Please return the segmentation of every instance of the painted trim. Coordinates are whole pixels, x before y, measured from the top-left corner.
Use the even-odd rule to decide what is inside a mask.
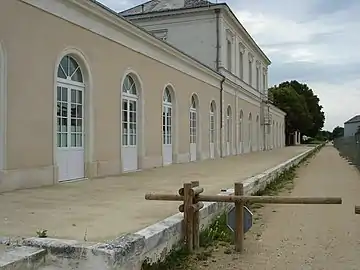
[[[86,164],[90,164],[93,160],[94,139],[93,124],[94,119],[93,112],[93,81],[91,69],[89,63],[88,57],[79,49],[77,47],[69,46],[64,49],[58,56],[55,62],[54,69],[54,76],[53,103],[53,149],[53,165],[57,166],[57,129],[57,95],[56,97],[57,89],[57,84],[58,80],[57,73],[58,67],[62,58],[68,55],[72,56],[77,62],[82,72],[85,87],[84,92],[85,99],[84,100],[84,117],[85,121],[84,140],[84,178],[88,178],[91,176]],[[58,175],[54,175],[56,182],[59,182]]]
[[[145,128],[144,120],[145,96],[144,85],[142,80],[140,74],[130,67],[124,71],[123,75],[119,89],[120,89],[120,105],[119,103],[120,113],[120,152],[121,154],[120,159],[121,165],[120,163],[121,172],[123,172],[122,155],[122,146],[123,148],[122,141],[122,102],[124,94],[123,95],[122,89],[125,78],[129,75],[133,78],[137,88],[138,93],[137,94],[138,100],[137,104],[140,104],[140,108],[139,107],[136,109],[140,109],[140,114],[137,112],[138,117],[137,122],[139,119],[140,125],[140,130],[137,130],[137,140],[138,162],[138,170],[141,170],[144,166],[143,161],[145,157],[145,136],[143,135]]]
[[[19,0],[21,1],[72,23],[88,30],[100,36],[104,37],[152,59],[215,87],[219,86],[217,82],[221,79],[221,75],[195,58],[186,54],[175,47],[155,37],[150,33],[131,23],[113,11],[97,2],[86,0]]]
[[[6,169],[7,167],[7,110],[7,55],[3,44],[0,39],[0,170]]]

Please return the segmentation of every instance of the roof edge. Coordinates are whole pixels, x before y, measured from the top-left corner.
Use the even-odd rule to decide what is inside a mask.
[[[190,7],[186,7],[174,9],[162,10],[153,11],[134,14],[122,15],[124,11],[117,13],[121,16],[131,19],[131,17],[140,17],[145,15],[149,16],[153,14],[156,15],[161,14],[172,13],[177,12],[181,14],[181,12],[191,12],[189,11],[198,12],[209,10],[212,10],[218,8],[226,10],[231,18],[239,27],[251,44],[262,57],[266,60],[268,66],[271,64],[271,60],[268,57],[262,50],[249,33],[241,23],[231,9],[226,3],[214,3],[208,6]],[[142,5],[138,5],[133,7],[137,7]],[[130,10],[129,8],[125,11]]]

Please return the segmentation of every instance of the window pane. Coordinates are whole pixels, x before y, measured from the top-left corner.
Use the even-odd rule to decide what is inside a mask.
[[[130,134],[136,134],[136,124],[134,123],[130,123]]]
[[[126,111],[128,110],[128,104],[127,100],[124,100],[123,103],[123,110]]]
[[[57,102],[57,116],[61,116],[61,104],[62,106],[61,102]]]
[[[136,119],[137,121],[136,116],[136,112],[131,112],[131,110],[129,114],[130,118],[130,122],[132,122],[136,123]]]
[[[66,79],[67,78],[66,75],[60,66],[61,65],[59,65],[57,73],[57,77],[59,78]]]
[[[61,100],[67,102],[68,100],[68,89],[63,87],[62,86],[61,90],[62,88],[61,93],[62,91],[61,96]]]
[[[77,121],[76,119],[76,132],[82,132],[82,120],[78,119]]]
[[[122,114],[122,120],[123,122],[127,122],[128,120],[128,115],[127,111],[123,111]]]
[[[67,120],[69,119],[65,118],[62,118],[61,121],[62,123],[61,128],[61,132],[67,132],[67,125],[68,127],[67,123],[68,125]]]
[[[82,134],[76,134],[76,146],[78,147],[82,147]]]
[[[61,131],[61,118],[57,118],[57,130],[58,132]]]
[[[82,91],[77,91],[77,103],[82,104],[83,102]]]
[[[57,89],[57,101],[61,101],[61,87],[58,86]]]
[[[127,144],[128,146],[128,138],[127,134],[123,134],[122,137],[122,145],[126,146]]]
[[[69,58],[69,62],[68,60],[69,66],[69,75],[72,75],[73,74],[76,69],[77,71],[78,65],[74,58],[70,57]]]
[[[61,136],[61,146],[63,147],[67,147],[68,146],[67,139],[67,134],[62,133]]]
[[[71,101],[72,103],[76,103],[76,90],[72,89],[71,92]]]
[[[63,117],[67,117],[68,112],[67,111],[67,105],[69,104],[62,102],[64,103],[60,103],[61,109],[61,114]]]
[[[71,118],[76,118],[76,105],[75,104],[71,104]]]
[[[121,133],[126,134],[128,133],[128,123],[123,123],[123,132]]]
[[[71,135],[71,142],[70,146],[73,147],[77,146],[76,145],[76,135],[77,134],[73,133]]]
[[[132,111],[136,111],[136,101],[129,101],[129,110]]]
[[[63,69],[64,70],[66,75],[68,75],[69,69],[68,70],[69,64],[69,56],[64,56],[66,57],[63,57],[60,63],[60,65]]]
[[[74,81],[79,82],[83,82],[83,79],[82,74],[80,69],[79,67],[73,75],[71,79]]]
[[[71,119],[71,132],[75,132],[76,130],[76,119]]]
[[[78,118],[82,118],[82,105],[76,105],[76,117]]]
[[[57,133],[57,147],[61,147],[61,133]]]

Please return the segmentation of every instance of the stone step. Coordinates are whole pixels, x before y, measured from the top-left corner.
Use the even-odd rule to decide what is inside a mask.
[[[22,246],[12,246],[0,245],[0,270],[27,270],[38,269],[41,264],[43,263],[46,252],[44,249],[32,247]]]

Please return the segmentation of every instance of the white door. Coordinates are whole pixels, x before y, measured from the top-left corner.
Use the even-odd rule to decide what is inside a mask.
[[[84,108],[83,104],[84,100],[84,88],[78,86],[57,82],[57,149],[56,158],[59,172],[59,181],[70,180],[84,178],[84,118]]]
[[[137,100],[129,98],[124,97],[122,104],[122,158],[123,172],[136,171],[138,168],[138,160],[137,137]]]
[[[163,154],[163,165],[167,165],[172,164],[173,160],[172,155],[173,155],[172,146],[172,109],[171,104],[165,103],[164,102],[163,109],[163,150],[162,148]]]
[[[124,80],[122,87],[122,151],[121,155],[122,161],[122,171],[125,172],[134,171],[138,170],[138,91],[134,80],[131,75],[127,75]]]
[[[197,140],[197,114],[196,109],[192,108],[190,110],[190,161],[196,161],[197,157],[197,144],[196,146]]]
[[[58,67],[57,73],[56,102],[57,110],[56,123],[57,121],[56,138],[57,147],[56,154],[56,160],[58,167],[58,177],[59,181],[71,180],[84,178],[85,174],[84,145],[84,106],[85,98],[84,96],[85,86],[82,73],[80,67],[75,59],[68,55],[62,58]]]
[[[213,106],[211,106],[210,115],[209,123],[210,129],[210,133],[209,131],[210,137],[209,139],[210,143],[210,157],[211,159],[215,158],[215,114]],[[212,103],[211,105],[213,105]]]

